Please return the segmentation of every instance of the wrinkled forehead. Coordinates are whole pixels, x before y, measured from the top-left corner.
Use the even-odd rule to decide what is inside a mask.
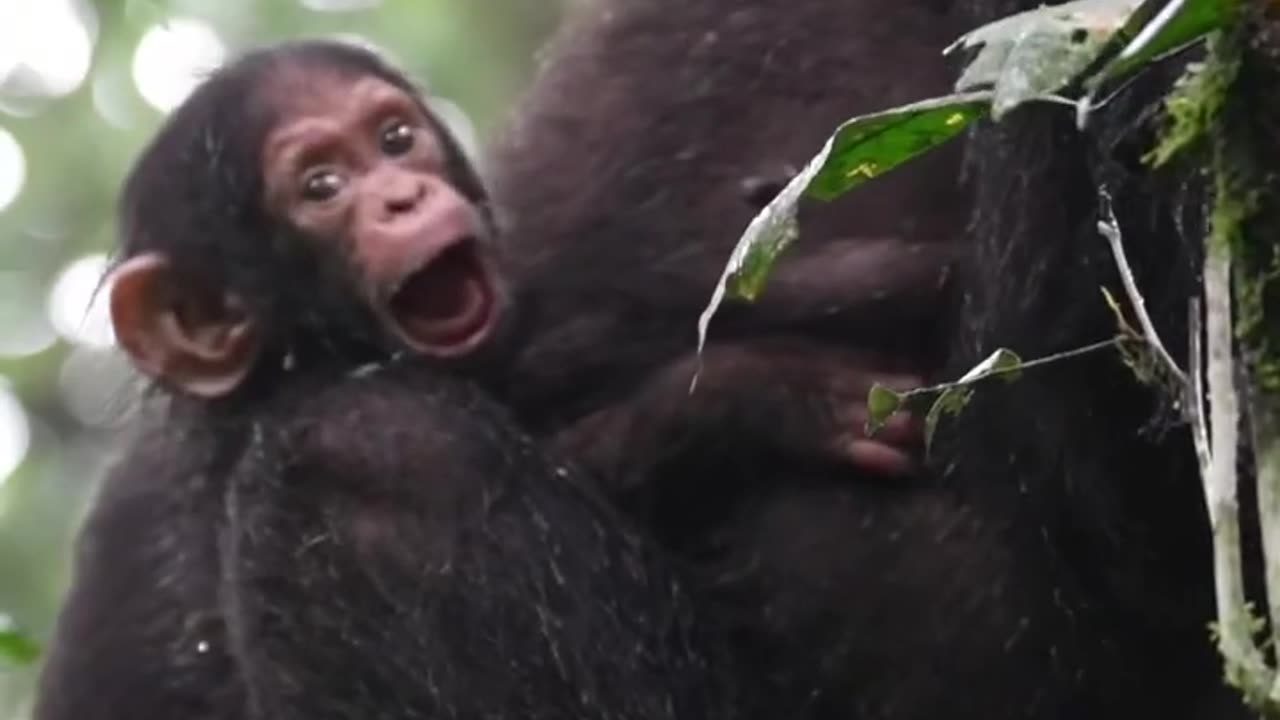
[[[369,74],[360,74],[350,70],[323,66],[286,63],[276,69],[259,87],[260,99],[270,107],[279,124],[295,120],[341,116],[359,108],[390,102],[403,102],[420,109],[421,104],[416,97],[381,77]]]
[[[366,129],[368,124],[390,116],[426,123],[439,135],[442,129],[416,95],[378,76],[328,68],[285,67],[259,87],[273,117],[259,149],[263,168],[273,167],[283,157],[288,157],[311,145],[330,145],[338,139]]]

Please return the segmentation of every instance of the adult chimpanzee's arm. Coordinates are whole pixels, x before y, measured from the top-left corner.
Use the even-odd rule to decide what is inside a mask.
[[[402,369],[382,369],[282,404],[274,425],[268,421],[232,481],[224,549],[228,568],[226,594],[232,641],[258,714],[279,719],[454,717],[617,718],[720,717],[724,700],[693,630],[692,608],[668,567],[566,468],[555,464],[509,423],[504,413],[468,386]]]
[[[914,454],[919,449],[920,425],[914,418],[900,414],[871,440],[864,435],[867,394],[873,381],[899,387],[920,384],[912,375],[881,370],[885,365],[865,353],[788,338],[766,338],[709,345],[700,358],[692,355],[662,369],[624,402],[591,414],[555,437],[558,448],[596,470],[612,490],[622,490],[685,475],[690,467],[714,467],[713,458],[721,458],[722,471],[736,458],[746,466],[763,458],[782,455],[803,461],[840,463],[872,475],[903,476],[914,471]]]
[[[578,420],[556,435],[559,446],[601,472],[612,486],[635,486],[652,479],[657,467],[664,478],[699,455],[757,457],[762,453],[853,464],[874,475],[903,475],[913,470],[913,455],[920,445],[920,424],[905,416],[896,417],[873,441],[864,437],[867,392],[875,381],[895,386],[918,386],[940,359],[936,333],[957,248],[943,243],[909,245],[896,238],[835,240],[801,249],[782,260],[759,302],[726,304],[724,317],[713,322],[713,336],[701,356],[692,351],[657,370],[626,396]]]

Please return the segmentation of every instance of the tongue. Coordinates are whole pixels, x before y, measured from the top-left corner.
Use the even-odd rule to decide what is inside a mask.
[[[464,341],[474,333],[485,320],[486,294],[481,272],[470,253],[461,249],[447,252],[410,277],[392,301],[393,311],[404,328],[414,339],[435,345],[450,345]]]

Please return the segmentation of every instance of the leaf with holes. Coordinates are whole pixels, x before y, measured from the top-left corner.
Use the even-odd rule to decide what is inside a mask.
[[[1096,60],[1108,41],[1122,27],[1142,0],[1077,0],[1073,2],[1031,10],[990,23],[963,36],[948,49],[982,47],[955,85],[958,92],[990,87],[993,93],[990,113],[997,119],[1021,104],[1033,99],[1051,97],[1065,87]]]

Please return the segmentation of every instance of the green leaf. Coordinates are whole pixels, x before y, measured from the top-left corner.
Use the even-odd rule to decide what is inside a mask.
[[[25,665],[33,662],[39,657],[40,651],[38,646],[24,635],[13,629],[0,629],[0,659],[16,664]]]
[[[941,392],[930,408],[926,416],[924,429],[926,453],[930,450],[935,432],[942,418],[946,415],[958,415],[972,398],[974,385],[983,379],[993,376],[998,376],[1010,383],[1020,377],[1024,362],[1016,353],[1004,348],[999,348],[981,362],[973,367],[959,379]]]
[[[876,382],[869,391],[867,403],[868,417],[866,423],[866,434],[870,437],[880,430],[887,422],[902,406],[904,399],[903,395]]]
[[[933,439],[942,417],[946,414],[958,415],[968,403],[973,393],[972,387],[965,385],[957,385],[946,389],[938,396],[926,415],[924,433],[925,449],[926,455],[931,451]]]
[[[730,296],[754,301],[762,290],[773,265],[782,253],[798,236],[798,227],[793,216],[784,219],[775,232],[770,232],[759,237],[756,242],[750,245],[747,253],[743,256],[740,267],[726,279]]]
[[[1019,355],[1005,348],[999,348],[986,358],[963,375],[957,382],[971,384],[989,376],[999,375],[1008,381],[1013,381],[1019,378],[1024,362]]]
[[[1017,106],[1030,100],[1051,97],[1064,88],[1097,59],[1109,39],[1121,28],[1142,0],[1077,0],[1072,2],[1030,10],[990,23],[963,36],[948,49],[982,47],[966,68],[956,85],[958,92],[989,86],[993,93],[991,113],[997,119]]]
[[[805,195],[828,200],[885,173],[915,157],[957,136],[974,120],[985,113],[989,93],[982,92],[948,96],[910,104],[886,111],[854,118],[842,124],[809,162],[750,223],[735,247],[698,323],[698,352],[702,351],[710,322],[726,295],[752,300],[761,292],[774,263],[788,245],[798,237],[796,214],[800,200]]]
[[[1153,14],[1135,12],[1121,31],[1122,36],[1132,38],[1125,47],[1098,72],[1086,82],[1091,98],[1103,85],[1129,74],[1160,57],[1197,41],[1224,25],[1235,5],[1235,0],[1171,0]]]
[[[819,155],[824,160],[807,187],[808,195],[824,200],[830,200],[919,156],[959,135],[975,120],[985,115],[990,98],[989,92],[978,92],[953,95],[925,100],[885,111],[853,118],[840,126]]]

